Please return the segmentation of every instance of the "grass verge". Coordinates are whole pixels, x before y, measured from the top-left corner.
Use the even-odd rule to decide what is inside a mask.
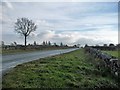
[[[22,64],[17,66],[3,77],[3,83],[2,81],[3,88],[119,88],[116,81],[108,74],[104,75],[103,74],[101,71],[96,68],[96,61],[87,54],[85,54],[83,49],[81,49],[68,53],[59,55],[45,58],[43,59],[41,59],[27,63]]]
[[[120,60],[120,51],[102,51],[104,52],[114,56],[119,58]]]
[[[0,49],[0,54],[5,55],[5,54],[9,54],[22,53],[32,52],[37,51],[42,51],[55,50],[63,49],[67,49],[69,48],[56,47],[47,47],[49,48],[45,47],[47,48],[34,49],[29,49],[23,50],[25,49],[19,49],[7,50],[8,49],[4,50]]]

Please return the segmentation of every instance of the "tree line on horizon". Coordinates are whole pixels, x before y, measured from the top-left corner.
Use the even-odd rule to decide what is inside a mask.
[[[32,45],[37,45],[50,46],[69,46],[67,44],[63,44],[62,42],[58,44],[57,43],[53,43],[49,41],[44,41],[40,44],[35,41],[34,40],[33,44],[28,43],[28,45],[26,43],[26,46]],[[14,42],[9,45],[12,46],[23,45],[21,44],[17,44],[17,42]],[[7,43],[6,45],[4,41],[1,41],[1,46],[3,46],[7,45]]]

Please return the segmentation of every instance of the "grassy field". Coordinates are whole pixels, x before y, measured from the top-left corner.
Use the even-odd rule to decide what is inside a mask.
[[[119,58],[120,60],[120,51],[102,51],[104,52],[114,56]]]
[[[103,71],[98,70],[96,67],[96,65],[97,61],[93,60],[94,59],[87,54],[85,54],[83,49],[80,50],[78,50],[68,53],[59,55],[45,58],[34,61],[27,63],[22,64],[17,66],[3,77],[3,83],[2,81],[3,88],[118,88],[117,81],[110,76],[110,75],[105,72],[105,68],[103,68]]]
[[[8,50],[4,50],[0,49],[0,54],[8,54],[21,53],[29,52],[40,51],[44,51],[42,50],[46,51],[44,50],[50,50],[63,49],[67,49],[67,47],[62,47],[64,48],[60,47],[50,47],[48,48],[35,49],[25,49],[27,50],[22,49],[18,49]]]
[[[39,51],[34,49],[28,50],[30,49],[25,50],[21,49],[16,49],[18,50],[1,50],[0,54],[1,53],[2,54],[8,54],[19,53],[28,52]]]

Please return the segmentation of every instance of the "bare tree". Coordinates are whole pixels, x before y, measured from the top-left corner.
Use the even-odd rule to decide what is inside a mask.
[[[43,46],[45,46],[45,41],[43,41]]]
[[[48,45],[51,46],[51,42],[49,40]]]
[[[63,46],[63,43],[61,41],[60,46]]]
[[[5,45],[4,41],[1,41],[1,45],[4,46]]]
[[[33,45],[35,45],[33,46],[37,45],[36,41],[34,41]]]
[[[20,18],[16,20],[18,21],[16,22],[15,23],[15,30],[18,34],[19,33],[24,36],[25,40],[25,48],[26,46],[26,45],[27,41],[26,43],[27,36],[29,36],[31,32],[35,31],[37,27],[37,26],[33,21],[28,19],[29,18]]]

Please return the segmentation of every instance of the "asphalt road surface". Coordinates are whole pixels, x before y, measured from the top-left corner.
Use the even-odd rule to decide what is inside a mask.
[[[20,64],[31,61],[36,60],[40,58],[42,58],[46,57],[60,54],[70,52],[75,50],[78,48],[75,48],[71,49],[66,49],[56,50],[42,51],[38,51],[26,53],[14,54],[6,55],[2,55],[2,69],[0,71],[1,76],[2,74],[1,73],[5,74],[5,73],[11,69],[19,64]]]

